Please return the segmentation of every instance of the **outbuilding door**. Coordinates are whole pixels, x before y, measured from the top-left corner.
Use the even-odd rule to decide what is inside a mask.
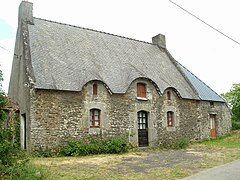
[[[217,137],[216,122],[216,114],[210,114],[210,137],[212,138],[216,138]]]
[[[26,149],[27,145],[26,129],[27,124],[26,126],[26,114],[22,114],[21,117],[21,145],[22,149]]]
[[[148,121],[147,112],[143,111],[139,111],[137,115],[138,117],[138,143],[140,147],[147,146],[148,146]]]

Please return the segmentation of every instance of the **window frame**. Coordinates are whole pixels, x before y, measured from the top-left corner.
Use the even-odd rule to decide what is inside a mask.
[[[100,124],[101,120],[100,115],[101,117],[101,110],[97,109],[90,109],[90,128],[100,128]],[[96,121],[95,117],[96,117],[97,114],[97,121]],[[96,123],[97,122],[97,125],[95,125]]]
[[[147,96],[147,88],[145,83],[140,82],[138,83],[137,84],[137,97],[140,98],[145,98],[146,100]]]
[[[212,108],[216,107],[214,105],[214,102],[212,101],[210,101],[210,107]]]
[[[167,127],[174,127],[174,112],[172,111],[168,111],[167,114]]]

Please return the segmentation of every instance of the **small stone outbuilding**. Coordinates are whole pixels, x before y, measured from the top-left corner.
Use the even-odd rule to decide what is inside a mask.
[[[89,29],[33,17],[33,3],[22,1],[19,8],[19,19],[12,70],[9,88],[9,96],[19,107],[21,126],[21,147],[30,151],[36,148],[56,148],[70,138],[79,139],[90,134],[101,134],[107,136],[113,136],[121,134],[128,135],[130,143],[137,146],[152,146],[157,145],[163,141],[173,140],[179,138],[187,138],[195,140],[220,136],[231,130],[230,112],[224,100],[208,86],[172,57],[166,48],[165,36],[160,34],[152,38],[152,43],[145,42]]]

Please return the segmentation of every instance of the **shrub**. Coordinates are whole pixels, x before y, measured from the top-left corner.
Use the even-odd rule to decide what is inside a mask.
[[[10,131],[7,129],[2,129],[0,133],[0,163],[1,165],[10,166],[14,164],[17,160],[22,158],[23,157],[20,148],[17,144],[13,143],[9,140],[9,137],[11,137],[11,131]]]
[[[51,151],[52,150],[47,147],[45,148],[40,147],[39,149],[35,149],[32,154],[33,156],[40,157],[52,157],[53,156],[53,152]]]
[[[32,164],[27,161],[22,161],[14,165],[7,168],[4,166],[0,166],[1,173],[0,174],[0,179],[17,179],[21,180],[32,179],[37,180],[48,179],[44,176],[47,176],[44,174],[44,170],[39,167],[36,166]]]
[[[123,153],[128,151],[128,143],[126,139],[122,137],[115,137],[107,139],[102,139],[98,137],[94,136],[95,137],[87,137],[77,141],[76,140],[72,140],[68,141],[66,145],[60,150],[60,155],[69,156],[84,156],[92,154],[115,153]]]
[[[122,137],[116,137],[112,138],[106,141],[105,143],[105,147],[104,149],[105,153],[111,153],[109,154],[118,153],[123,153],[128,151],[128,142]]]
[[[189,145],[189,140],[184,138],[180,138],[182,139],[178,139],[173,141],[164,141],[160,144],[160,148],[173,149],[184,149],[188,147]]]
[[[240,130],[240,121],[232,121],[232,130]]]

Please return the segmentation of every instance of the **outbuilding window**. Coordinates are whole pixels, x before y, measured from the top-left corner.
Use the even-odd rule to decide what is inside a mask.
[[[146,98],[146,85],[143,83],[137,83],[137,97]]]
[[[169,127],[173,127],[174,125],[174,112],[170,111],[168,111],[167,114],[167,126]]]
[[[90,127],[93,128],[99,128],[100,126],[100,110],[98,109],[91,109],[90,112]]]

